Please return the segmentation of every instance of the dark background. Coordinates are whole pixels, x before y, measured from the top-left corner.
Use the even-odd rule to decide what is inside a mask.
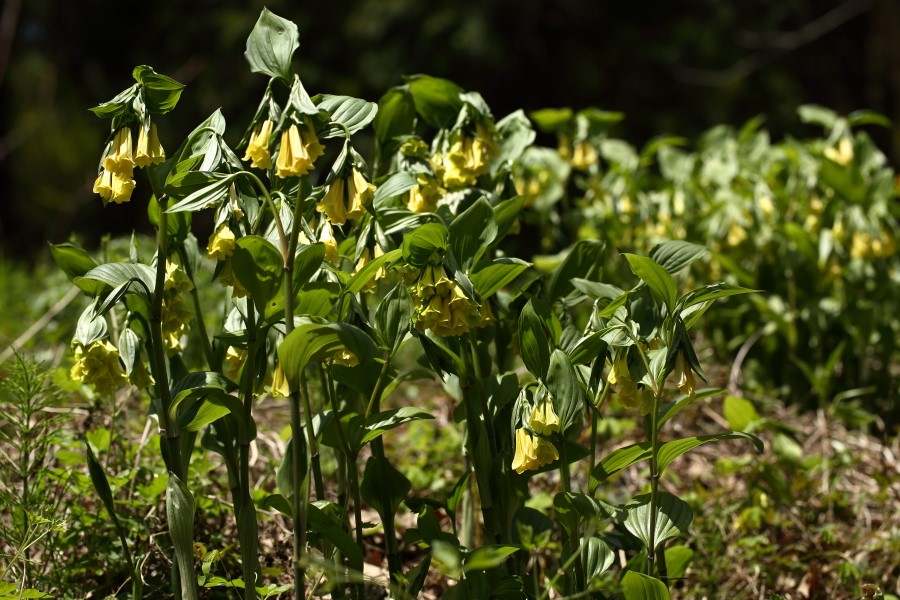
[[[802,103],[819,103],[843,113],[869,107],[900,123],[900,2],[893,0],[702,0],[617,2],[593,0],[462,0],[450,3],[407,0],[331,0],[327,2],[246,1],[128,2],[5,0],[0,25],[0,256],[29,260],[46,254],[46,241],[65,242],[74,230],[89,248],[106,232],[125,233],[146,227],[146,185],[128,205],[106,207],[90,190],[108,124],[87,111],[131,84],[131,69],[144,63],[188,85],[176,111],[159,122],[163,145],[172,150],[195,124],[220,106],[229,122],[229,141],[236,144],[264,89],[266,78],[249,73],[243,54],[246,39],[264,5],[300,25],[301,44],[294,63],[310,93],[350,94],[375,101],[404,74],[425,73],[454,80],[464,88],[481,92],[498,118],[516,109],[593,106],[627,113],[615,134],[638,145],[663,132],[691,137],[720,122],[737,125],[760,113],[776,136],[818,134],[798,121],[795,108]],[[900,136],[897,129],[870,131],[892,160],[900,156]]]

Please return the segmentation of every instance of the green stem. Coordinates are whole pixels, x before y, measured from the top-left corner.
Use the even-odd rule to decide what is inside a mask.
[[[300,378],[301,393],[304,409],[304,417],[307,433],[307,446],[309,449],[311,467],[315,487],[316,497],[319,500],[324,500],[324,484],[321,471],[318,444],[312,420],[312,414],[311,403],[305,373],[301,371]]]
[[[239,477],[241,502],[238,511],[238,522],[244,582],[244,599],[255,600],[256,592],[257,575],[260,571],[257,543],[258,539],[255,508],[250,492],[250,477],[249,462],[250,440],[240,440],[240,472]],[[253,392],[257,378],[255,373],[257,342],[257,328],[254,304],[250,300],[247,304],[247,313],[248,349],[242,377],[244,418],[247,423],[252,423]]]
[[[200,337],[201,337],[202,347],[205,359],[209,368],[213,368],[213,357],[211,343],[206,329],[196,281],[185,250],[183,244],[178,247],[177,251],[187,275],[193,284],[191,291],[195,315],[195,320]]]
[[[658,423],[661,394],[654,394],[653,408],[650,417],[650,440],[651,446],[650,469],[651,486],[649,542],[648,553],[648,575],[653,576],[655,568],[655,551],[656,545],[655,532],[657,520],[658,492],[658,487],[660,476],[658,462],[659,446],[658,431],[659,427]]]

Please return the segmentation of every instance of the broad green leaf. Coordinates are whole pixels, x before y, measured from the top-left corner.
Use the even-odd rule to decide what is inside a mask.
[[[667,570],[667,575],[669,579],[681,579],[685,577],[686,571],[694,555],[694,551],[684,545],[677,545],[669,547],[665,551],[665,559]]]
[[[384,433],[408,422],[420,420],[434,419],[435,417],[427,411],[412,407],[402,407],[397,409],[393,409],[379,413],[370,417],[372,422],[366,426],[367,433],[361,438],[361,443],[364,444],[380,436]]]
[[[448,227],[448,243],[454,256],[464,270],[476,262],[496,237],[498,229],[493,210],[488,202],[483,198],[479,198],[475,203],[456,217]]]
[[[724,393],[724,390],[719,388],[703,388],[705,389],[696,390],[693,399],[688,395],[682,395],[676,402],[665,405],[661,408],[657,426],[661,429],[665,423],[687,406],[701,400]]]
[[[611,516],[614,511],[593,497],[584,494],[573,492],[559,492],[554,497],[553,502],[554,512],[558,520],[570,537],[577,536],[579,529],[579,522],[583,519],[589,521],[600,517],[605,518]]]
[[[574,112],[569,108],[554,109],[552,108],[548,108],[532,111],[528,116],[534,121],[538,128],[547,133],[555,133],[570,123],[574,117]]]
[[[500,153],[495,159],[495,163],[499,165],[516,161],[520,158],[525,149],[532,144],[536,136],[530,122],[521,109],[508,115],[495,124],[500,140]]]
[[[725,433],[703,436],[697,436],[671,441],[664,444],[660,447],[658,457],[658,465],[661,473],[676,458],[689,451],[699,446],[710,442],[731,439],[744,439],[750,441],[761,454],[764,450],[764,443],[757,437],[744,432],[727,432]]]
[[[838,115],[832,110],[818,105],[810,104],[806,104],[798,107],[797,112],[802,123],[819,125],[830,131],[836,124],[838,120]]]
[[[649,256],[652,259],[672,275],[676,274],[697,259],[707,253],[707,249],[699,245],[679,240],[673,240],[660,243],[652,249]]]
[[[605,481],[618,472],[639,461],[649,459],[651,455],[650,442],[642,442],[620,448],[615,450],[603,458],[595,467],[590,476],[590,489],[596,489],[597,485]]]
[[[379,107],[374,103],[348,96],[332,95],[325,94],[315,101],[319,109],[325,110],[330,114],[332,122],[344,125],[331,125],[318,135],[323,139],[345,135],[346,133],[353,134],[367,126],[376,116]]]
[[[296,254],[294,260],[292,282],[294,293],[294,311],[295,315],[311,314],[307,312],[300,312],[297,308],[301,296],[308,290],[304,287],[320,268],[324,260],[325,254],[325,246],[321,243],[302,246]],[[284,294],[276,294],[267,306],[265,315],[267,319],[284,316]]]
[[[665,584],[661,581],[653,577],[634,571],[628,571],[623,577],[621,583],[624,600],[670,600],[670,594]]]
[[[258,311],[264,314],[267,305],[281,287],[284,263],[281,253],[276,247],[264,238],[252,234],[238,239],[231,259],[232,267],[235,276],[251,296]]]
[[[299,389],[300,374],[312,360],[323,360],[331,357],[334,353],[343,348],[350,350],[362,361],[371,360],[375,351],[375,344],[367,334],[357,327],[344,323],[304,323],[295,328],[284,340],[278,349],[278,356],[287,379],[293,389]]]
[[[361,572],[363,568],[363,556],[362,551],[351,536],[329,517],[320,506],[325,502],[309,503],[307,516],[309,527],[312,531],[326,539],[347,558],[350,568],[356,572]]]
[[[166,218],[167,243],[172,247],[176,247],[184,243],[191,231],[192,214],[186,210],[181,212],[169,213]],[[151,199],[147,206],[148,218],[150,222],[158,232],[159,229],[160,217],[160,203]],[[166,210],[177,203],[174,198],[168,198],[166,205]]]
[[[333,282],[313,282],[305,285],[300,291],[295,299],[294,308],[295,316],[327,317],[332,311],[335,303],[340,295],[340,285]]]
[[[366,464],[362,481],[360,485],[360,493],[364,501],[378,512],[383,520],[393,519],[401,503],[411,489],[411,482],[386,459],[379,459],[374,456],[370,456]]]
[[[70,281],[80,278],[97,266],[96,262],[86,251],[71,244],[65,243],[57,245],[50,244],[51,254],[56,264],[68,277]],[[105,286],[101,282],[86,280],[82,280],[79,289],[91,296],[95,296],[101,292]]]
[[[412,319],[412,301],[404,282],[400,281],[382,300],[376,308],[373,323],[375,329],[385,347],[393,354],[399,347],[409,330]]]
[[[520,356],[528,370],[540,379],[545,378],[550,367],[550,350],[553,345],[547,334],[542,320],[538,315],[534,306],[534,300],[529,300],[521,312],[518,323],[519,343]]]
[[[546,379],[547,387],[554,398],[562,432],[564,433],[569,427],[578,422],[578,418],[583,412],[587,404],[587,399],[575,369],[568,357],[562,350],[556,349],[551,353]]]
[[[440,262],[448,249],[448,229],[441,224],[437,223],[427,223],[404,236],[402,247],[402,256],[411,266],[420,268],[430,264],[436,264]]]
[[[276,15],[264,7],[259,18],[247,41],[245,55],[250,65],[252,72],[260,73],[272,77],[280,77],[286,81],[290,81],[291,71],[291,61],[293,54],[299,46],[299,36],[297,26],[292,22]]]
[[[377,209],[381,207],[384,202],[389,199],[398,196],[407,192],[419,184],[415,174],[407,171],[398,171],[379,184],[375,193],[373,203]]]
[[[458,114],[463,105],[461,97],[463,90],[453,82],[444,79],[423,75],[406,76],[406,84],[412,97],[417,112],[426,123],[436,128],[449,129],[455,122]]]
[[[677,295],[677,287],[670,274],[651,258],[626,253],[624,255],[628,261],[632,271],[649,287],[654,294],[668,309],[670,313],[674,308]]]
[[[89,475],[94,488],[100,498],[110,517],[114,522],[118,528],[119,524],[114,504],[114,500],[107,476],[102,466],[96,458],[90,444],[85,443],[86,454],[88,466]]]
[[[589,588],[591,582],[596,578],[603,574],[614,562],[615,554],[607,543],[601,537],[593,536],[582,542],[586,544],[585,553],[585,562],[586,568],[585,573]]]
[[[293,473],[294,455],[293,446],[294,440],[292,437],[286,445],[285,452],[282,461],[279,465],[276,474],[276,485],[285,497],[289,498],[294,494],[293,481]],[[301,440],[300,451],[300,466],[299,479],[301,480],[305,477],[307,472],[306,441],[302,430],[297,437]]]
[[[476,272],[470,275],[470,279],[476,291],[482,299],[488,298],[512,282],[528,269],[531,265],[525,261],[515,258],[501,257],[494,260]]]
[[[511,230],[517,222],[526,199],[522,194],[499,202],[493,207],[494,213],[498,228],[497,239],[503,239]]]
[[[142,65],[133,69],[133,78],[142,85],[143,98],[147,108],[152,113],[165,114],[175,107],[185,86],[169,77],[155,72],[150,66]]]
[[[497,567],[504,563],[509,556],[520,550],[519,546],[501,545],[490,545],[477,548],[470,553],[464,560],[463,569],[466,573],[485,570]]]
[[[382,96],[378,103],[378,111],[373,125],[383,158],[386,152],[390,154],[390,149],[386,148],[390,140],[398,137],[412,134],[415,128],[416,114],[415,104],[408,87],[404,85],[392,88]]]
[[[133,110],[132,106],[139,93],[140,84],[135,84],[121,92],[110,100],[90,109],[96,116],[103,118],[113,118],[122,116]]]
[[[723,415],[727,421],[730,428],[736,431],[745,431],[754,423],[760,420],[760,416],[750,401],[744,398],[728,395],[723,402]]]
[[[95,304],[91,304],[82,312],[77,323],[74,339],[83,346],[87,347],[92,343],[105,337],[107,333],[107,324],[105,318],[99,317],[95,310]]]
[[[217,205],[228,198],[228,189],[231,184],[240,174],[207,173],[198,171],[194,171],[174,177],[165,187],[174,198],[181,197],[180,190],[174,186],[181,184],[193,186],[199,181],[204,180],[209,182],[190,193],[177,203],[166,210],[167,213],[176,213],[182,211],[194,212]],[[188,173],[197,173],[192,176]]]
[[[98,281],[115,288],[126,282],[135,281],[143,285],[142,291],[148,294],[154,290],[156,273],[155,269],[139,263],[107,263],[98,266],[85,273],[83,277],[77,277],[72,281],[81,288],[80,281],[85,280]]]
[[[654,552],[659,545],[669,539],[686,532],[693,518],[693,513],[687,503],[671,493],[665,492],[657,492],[657,512],[655,524],[655,528],[651,530],[651,494],[644,494],[637,496],[627,503],[624,508],[627,514],[624,524],[628,530],[642,541],[649,552]],[[656,531],[653,539],[656,547],[650,548],[651,531]]]
[[[864,109],[855,111],[849,114],[847,118],[850,125],[854,127],[858,127],[868,125],[876,125],[887,128],[892,128],[892,121],[884,115],[875,111]]]
[[[589,240],[580,240],[572,247],[559,267],[554,270],[547,287],[547,293],[551,301],[566,297],[575,290],[572,280],[578,278],[590,280],[596,278],[601,274],[603,258],[605,254],[605,243]]]
[[[193,547],[194,512],[194,503],[191,495],[184,483],[174,474],[170,472],[166,495],[166,510],[169,533],[173,543],[176,559],[179,569],[181,596],[182,600],[197,600],[197,580],[194,568]]]

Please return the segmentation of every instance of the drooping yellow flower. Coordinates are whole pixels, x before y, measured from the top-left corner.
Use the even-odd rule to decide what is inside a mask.
[[[70,371],[71,379],[92,385],[99,395],[110,395],[127,382],[126,376],[119,360],[119,352],[108,340],[99,340],[92,342],[87,348],[76,342],[74,354],[76,361]]]
[[[545,465],[549,464],[558,459],[558,452],[553,444],[547,440],[534,436],[524,428],[517,428],[516,433],[516,447],[512,467],[517,473],[521,474],[529,470],[536,470]]]
[[[596,148],[587,140],[581,140],[574,145],[571,162],[573,167],[580,170],[586,170],[592,165],[596,163],[598,158]]]
[[[445,190],[439,186],[436,178],[426,174],[418,174],[417,177],[418,184],[410,190],[407,206],[409,210],[419,213],[426,212],[434,212],[437,208],[437,203],[444,194]]]
[[[134,157],[134,164],[142,168],[152,164],[159,164],[165,161],[165,152],[159,141],[155,123],[151,123],[148,132],[143,126],[139,127],[139,132],[137,145]]]
[[[280,363],[275,366],[271,388],[271,395],[276,398],[281,397],[286,397],[290,396],[290,387]]]
[[[764,194],[759,198],[758,205],[761,214],[766,218],[771,218],[774,214],[775,210],[775,206],[770,195]]]
[[[747,233],[743,226],[736,222],[732,222],[729,226],[726,239],[729,246],[738,246],[747,239]]]
[[[357,219],[361,217],[365,214],[367,206],[371,205],[374,198],[376,186],[365,179],[362,173],[353,167],[351,177],[347,179],[347,191],[349,202],[346,213],[347,218],[352,219]]]
[[[429,329],[439,336],[457,336],[466,333],[473,324],[477,324],[481,317],[478,304],[466,296],[459,284],[448,278],[442,266],[428,266],[423,269],[420,277],[410,291],[416,307],[417,326],[420,330]]]
[[[223,224],[210,236],[207,248],[207,253],[210,258],[215,258],[218,260],[224,260],[232,255],[235,247],[235,235],[230,229],[227,224]]]
[[[435,172],[442,178],[444,187],[450,189],[475,185],[478,177],[488,172],[491,160],[499,154],[499,148],[494,140],[493,128],[483,122],[476,127],[476,134],[474,138],[461,133],[451,143],[446,153],[442,155],[436,154],[432,161],[435,165]]]
[[[225,261],[222,270],[219,274],[218,280],[220,284],[225,287],[232,286],[232,298],[239,298],[246,297],[250,294],[234,274],[232,267],[231,257],[228,257]]]
[[[296,124],[292,124],[287,130],[282,132],[281,144],[276,162],[276,175],[281,178],[304,175],[313,169],[315,160],[324,153],[324,147],[319,142],[315,134],[312,123],[309,119],[304,119],[304,131],[301,133]]]
[[[166,261],[166,278],[164,284],[164,290],[175,290],[176,293],[185,292],[192,290],[194,286],[183,270],[180,265],[174,262]]]
[[[555,412],[552,401],[548,398],[546,398],[532,410],[528,423],[529,427],[537,433],[543,435],[549,435],[560,431],[560,423],[559,418]]]
[[[268,169],[272,166],[269,148],[269,141],[272,134],[273,123],[270,119],[266,119],[256,127],[251,134],[243,160],[251,160],[251,167],[255,168]]]
[[[843,136],[839,141],[836,147],[830,147],[825,149],[824,153],[825,157],[843,166],[847,165],[854,159],[854,150],[852,141],[849,137]]]
[[[321,202],[316,203],[316,210],[325,214],[326,218],[332,223],[342,225],[346,222],[347,217],[344,198],[345,194],[345,180],[342,178],[336,178],[329,186]]]
[[[182,350],[181,339],[187,332],[189,323],[193,318],[193,311],[180,294],[170,296],[168,295],[163,298],[161,319],[162,323],[163,345],[170,354]]]
[[[319,242],[323,243],[325,247],[325,260],[334,264],[338,263],[339,258],[337,241],[334,235],[332,226],[330,222],[324,219],[320,233]]]
[[[226,352],[223,363],[223,374],[233,381],[239,381],[240,376],[240,372],[246,360],[247,354],[247,350],[229,346]]]
[[[684,394],[689,396],[693,400],[695,396],[696,381],[694,377],[693,369],[688,361],[686,360],[684,352],[679,352],[676,358],[675,368],[673,372],[677,388]]]
[[[123,174],[105,169],[101,169],[101,171],[94,183],[92,192],[96,193],[106,200],[119,204],[129,201],[136,184],[135,180]]]
[[[135,164],[132,152],[132,134],[129,127],[123,127],[116,132],[112,145],[109,152],[104,159],[102,164],[103,168],[109,171],[123,175],[131,178]]]

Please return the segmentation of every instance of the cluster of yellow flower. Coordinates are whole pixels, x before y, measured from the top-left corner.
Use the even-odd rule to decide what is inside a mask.
[[[493,127],[483,121],[476,126],[476,135],[473,137],[457,132],[445,154],[437,153],[432,157],[432,164],[435,173],[442,181],[444,188],[451,189],[475,185],[478,177],[488,172],[492,159],[499,154],[499,148],[494,139]]]
[[[353,166],[350,177],[338,177],[333,180],[322,200],[316,206],[316,210],[325,214],[326,218],[333,224],[342,225],[349,219],[358,219],[364,215],[367,207],[372,203],[376,186],[366,180],[362,173]]]
[[[181,339],[187,332],[188,325],[193,318],[193,312],[181,294],[193,290],[193,284],[178,264],[167,261],[161,319],[162,325],[163,345],[169,353],[182,350]]]
[[[152,164],[159,164],[165,160],[165,153],[159,142],[155,123],[150,123],[149,130],[141,126],[139,131],[137,148],[132,152],[132,135],[130,127],[122,127],[116,133],[107,155],[103,159],[101,169],[93,185],[93,192],[98,194],[104,199],[118,204],[129,201],[135,185],[133,174],[134,167],[145,167]]]
[[[528,426],[534,434],[523,427],[516,429],[516,445],[512,468],[518,473],[523,473],[527,470],[534,470],[551,463],[559,458],[557,450],[553,443],[541,436],[548,436],[560,431],[560,421],[554,410],[551,399],[546,398],[532,410],[528,420]]]
[[[437,208],[437,202],[442,198],[446,191],[439,185],[438,181],[435,177],[428,174],[421,173],[416,175],[418,184],[409,191],[409,199],[406,207],[411,211],[419,213],[430,212],[434,212]]]
[[[423,269],[415,285],[410,290],[416,308],[417,326],[420,330],[429,329],[438,336],[457,336],[469,332],[471,322],[478,322],[481,318],[478,304],[468,297],[457,282],[448,278],[442,266],[429,265]]]
[[[588,170],[590,166],[598,163],[598,154],[592,143],[586,139],[580,140],[573,143],[568,136],[560,136],[559,141],[558,152],[561,158],[570,162],[574,168],[582,171]]]
[[[896,251],[896,243],[893,235],[886,229],[882,229],[878,238],[865,231],[855,231],[851,237],[851,241],[850,254],[851,258],[888,258],[893,256]]]
[[[621,347],[613,360],[611,368],[607,378],[608,383],[616,386],[616,398],[623,407],[631,409],[640,407],[641,415],[647,414],[652,409],[652,403],[644,397],[643,388],[631,378],[628,366],[627,349]]]
[[[70,375],[73,380],[92,385],[100,395],[106,395],[114,393],[117,389],[126,383],[127,379],[120,362],[118,350],[108,340],[97,340],[85,347],[76,341],[74,351],[75,363],[70,371]]]
[[[301,124],[302,130],[296,124],[292,124],[281,133],[280,145],[275,165],[275,175],[281,178],[305,175],[313,168],[315,160],[324,153],[324,147],[320,144],[316,135],[314,126],[309,118],[304,118]],[[269,146],[273,128],[273,122],[267,119],[256,126],[249,140],[245,155],[243,160],[251,160],[251,167],[269,169],[272,165]]]

